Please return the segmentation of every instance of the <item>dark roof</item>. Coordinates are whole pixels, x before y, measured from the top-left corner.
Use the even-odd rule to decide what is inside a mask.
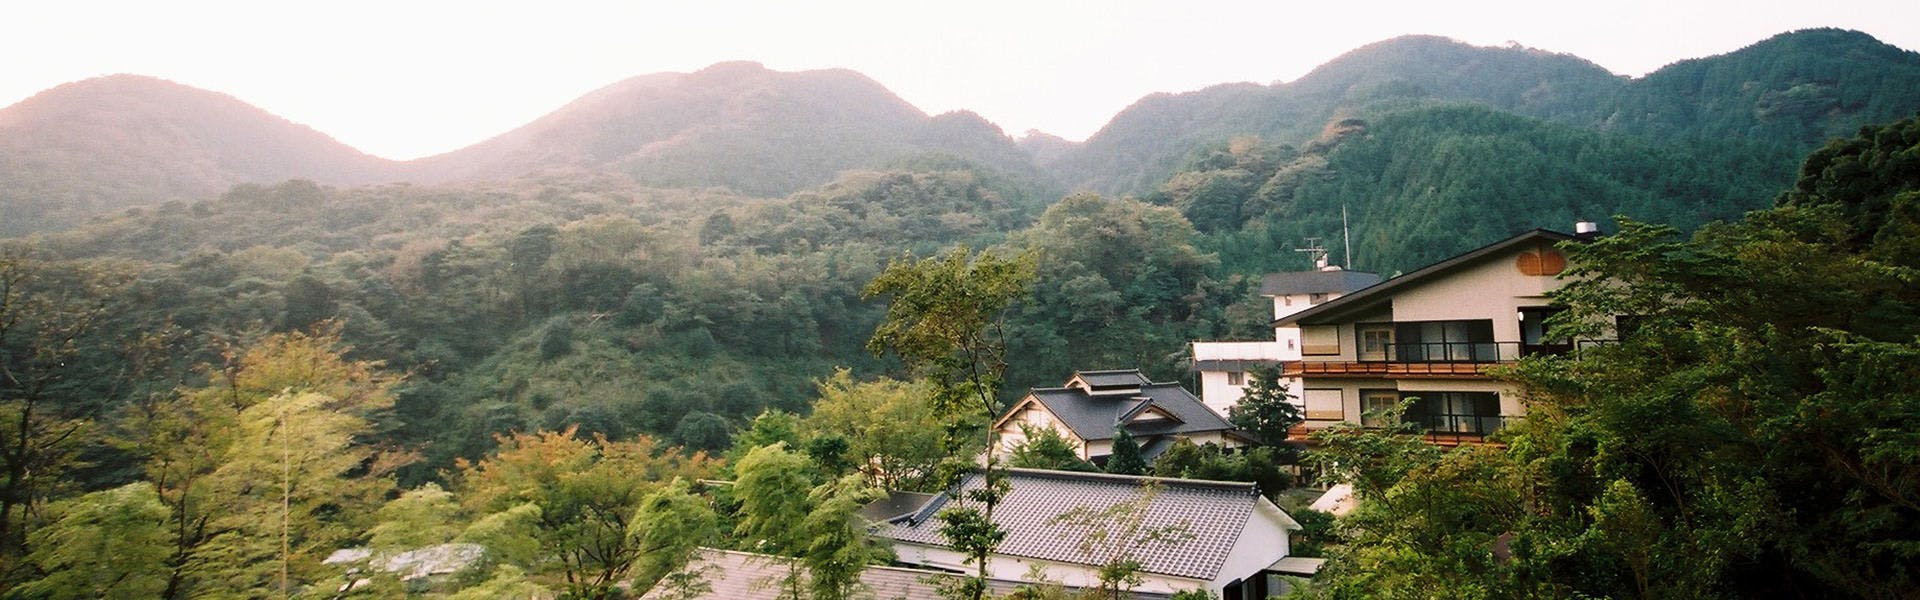
[[[1340,270],[1331,271],[1307,271],[1274,273],[1263,276],[1261,287],[1261,295],[1274,296],[1321,293],[1335,293],[1344,294],[1376,284],[1382,280],[1381,276],[1374,273]]]
[[[1275,326],[1300,323],[1311,324],[1372,307],[1390,299],[1393,292],[1477,262],[1483,259],[1528,242],[1543,241],[1558,242],[1575,239],[1573,235],[1542,229],[1535,229],[1432,264],[1408,273],[1275,320]]]
[[[1094,396],[1079,388],[1043,388],[1031,390],[1029,396],[1041,404],[1075,435],[1083,440],[1104,440],[1113,438],[1117,427],[1151,407],[1157,407],[1175,418],[1127,425],[1128,432],[1138,435],[1184,434],[1230,430],[1232,426],[1177,383],[1153,383],[1142,386],[1137,396]]]
[[[1143,386],[1152,383],[1137,369],[1121,370],[1083,371],[1076,372],[1075,376],[1093,388],[1126,388]]]
[[[696,572],[709,587],[709,591],[693,597],[700,600],[774,600],[780,596],[781,590],[777,582],[786,575],[790,558],[734,551],[702,548],[684,571]],[[938,584],[941,579],[959,577],[955,574],[929,570],[869,565],[859,577],[871,598],[939,598]],[[996,596],[1005,595],[1015,590],[1022,583],[995,579],[988,582],[989,590]],[[643,600],[668,597],[668,591],[657,587],[644,595]],[[1133,597],[1143,600],[1162,600],[1168,595],[1135,592]]]
[[[998,554],[1084,565],[1093,564],[1077,547],[1082,534],[1074,528],[1052,522],[1060,515],[1080,507],[1097,511],[1137,498],[1145,482],[1156,482],[1161,489],[1144,513],[1142,527],[1151,528],[1184,525],[1192,537],[1175,544],[1156,544],[1138,550],[1144,572],[1209,580],[1215,579],[1262,499],[1252,483],[1174,479],[1010,468],[1007,478],[1010,490],[994,511],[994,521],[1008,536],[994,551]],[[942,524],[938,518],[909,519],[902,517],[881,528],[878,535],[895,540],[933,546],[946,546],[938,531]],[[965,502],[944,494],[930,502],[920,514],[933,515],[948,502]],[[982,478],[977,472],[963,480],[961,491],[979,488]]]
[[[873,522],[884,522],[890,519],[914,512],[936,494],[931,494],[889,490],[885,497],[862,506],[858,512],[863,518]]]

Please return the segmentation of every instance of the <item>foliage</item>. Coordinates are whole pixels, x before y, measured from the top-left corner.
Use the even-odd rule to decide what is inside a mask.
[[[1886,231],[1901,229],[1900,197],[1920,185],[1890,150],[1913,127],[1910,121],[1865,130],[1859,141],[1836,143],[1808,162],[1802,187],[1783,195],[1781,205],[1735,223],[1710,225],[1681,240],[1673,229],[1625,220],[1621,234],[1570,246],[1570,280],[1554,297],[1571,307],[1551,323],[1561,331],[1618,332],[1620,341],[1565,357],[1529,358],[1509,374],[1529,388],[1529,416],[1501,434],[1506,446],[1413,452],[1418,441],[1388,432],[1344,431],[1327,434],[1332,454],[1322,463],[1356,484],[1363,502],[1339,524],[1343,539],[1314,593],[1332,598],[1386,595],[1654,597],[1891,597],[1915,588],[1913,539],[1920,528],[1920,458],[1912,432],[1920,429],[1914,366],[1920,363],[1920,298],[1913,294],[1917,264]]]
[[[685,480],[676,478],[643,499],[635,515],[628,533],[637,545],[637,557],[630,583],[633,589],[647,589],[688,565],[699,547],[718,537],[716,514],[706,500],[691,493]]]
[[[807,570],[810,598],[821,600],[842,600],[858,597],[863,585],[859,578],[868,565],[881,562],[891,554],[885,545],[869,536],[869,523],[859,513],[860,507],[883,496],[884,492],[870,485],[855,474],[814,487],[806,498],[812,506],[800,526],[808,541],[800,558]]]
[[[992,423],[1002,409],[998,398],[1005,374],[1007,345],[1002,316],[1015,301],[1027,294],[1033,277],[1032,264],[1025,258],[1000,258],[984,252],[976,257],[969,248],[961,245],[936,258],[895,260],[862,291],[866,297],[890,296],[886,319],[876,328],[867,348],[876,353],[891,352],[925,377],[932,389],[932,407],[944,419],[945,445],[951,455],[965,448],[968,427]],[[941,467],[943,486],[977,504],[979,508],[957,504],[940,511],[942,537],[976,566],[976,573],[960,592],[976,600],[984,597],[989,556],[1005,534],[993,521],[994,509],[1007,490],[995,457],[989,452],[982,474],[983,484],[961,495],[958,477],[972,465],[961,466],[957,454]],[[984,448],[997,448],[995,429],[986,425]]]
[[[929,388],[923,383],[883,379],[857,383],[849,369],[838,369],[831,377],[818,382],[819,399],[813,403],[811,414],[803,420],[802,427],[811,436],[834,435],[844,436],[848,445],[847,456],[869,481],[886,489],[932,491],[938,486],[932,479],[937,465],[948,456],[941,439],[942,421],[928,404]],[[969,445],[962,452],[978,451],[976,447]]]
[[[169,513],[149,483],[140,482],[55,503],[47,508],[50,524],[35,531],[30,545],[35,549],[28,559],[45,575],[18,588],[18,592],[27,596],[63,599],[96,598],[132,599],[157,597],[165,590],[168,553],[173,544],[172,531],[167,527]]]
[[[530,563],[517,565],[537,575],[556,574],[572,598],[607,598],[616,593],[615,588],[638,564],[655,576],[666,571],[641,559],[659,535],[686,536],[697,529],[698,513],[685,498],[661,491],[674,479],[698,479],[714,468],[703,454],[688,456],[665,450],[649,437],[617,442],[598,435],[583,440],[571,429],[560,432],[540,432],[502,436],[498,453],[477,462],[460,462],[457,478],[464,506],[485,521],[493,518],[499,525],[524,524],[521,534],[539,543]],[[662,519],[674,522],[671,526],[696,529],[661,529]]]
[[[1050,427],[1034,427],[1023,423],[1020,427],[1023,439],[1013,446],[1009,454],[1008,466],[1018,468],[1045,469],[1090,472],[1098,471],[1098,468],[1080,457],[1078,447],[1066,439],[1056,430]]]
[[[1104,469],[1108,473],[1127,475],[1144,475],[1147,471],[1147,465],[1141,454],[1141,448],[1130,432],[1120,427],[1115,433],[1112,443],[1112,450]]]
[[[1215,444],[1195,445],[1191,441],[1182,439],[1176,441],[1155,460],[1151,474],[1158,477],[1251,482],[1267,495],[1275,495],[1291,487],[1293,480],[1288,472],[1281,470],[1281,458],[1292,459],[1292,453],[1271,447],[1255,447],[1239,453],[1229,453]]]
[[[1229,421],[1238,429],[1251,435],[1263,446],[1281,446],[1285,444],[1293,427],[1304,421],[1304,416],[1283,382],[1278,366],[1261,366],[1249,372],[1251,382],[1240,399],[1228,412]]]

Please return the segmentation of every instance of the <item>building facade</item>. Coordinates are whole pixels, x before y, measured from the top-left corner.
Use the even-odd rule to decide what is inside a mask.
[[[1113,439],[1122,428],[1135,438],[1143,458],[1150,461],[1180,439],[1201,445],[1211,443],[1226,447],[1243,447],[1247,442],[1220,414],[1216,414],[1178,383],[1154,383],[1137,370],[1079,371],[1059,388],[1034,388],[994,423],[1000,441],[994,452],[1006,454],[1027,441],[1027,431],[1052,430],[1074,446],[1080,459],[1101,464],[1112,452]]]
[[[1382,415],[1407,402],[1403,419],[1425,428],[1431,441],[1446,444],[1480,442],[1526,411],[1517,387],[1491,378],[1488,370],[1530,355],[1571,351],[1573,343],[1547,338],[1544,320],[1559,310],[1550,305],[1547,295],[1561,286],[1568,260],[1556,246],[1576,236],[1536,229],[1277,319],[1274,325],[1300,340],[1301,359],[1286,364],[1283,373],[1295,380],[1308,431],[1341,422],[1383,426]]]

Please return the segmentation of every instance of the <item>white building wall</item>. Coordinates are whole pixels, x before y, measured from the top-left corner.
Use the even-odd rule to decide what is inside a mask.
[[[989,561],[987,575],[991,578],[1012,581],[1030,581],[1027,576],[1032,565],[1040,565],[1045,571],[1045,577],[1052,582],[1073,587],[1094,587],[1099,584],[1097,569],[1090,566],[995,554]],[[974,565],[964,563],[967,557],[948,548],[895,541],[894,546],[896,557],[903,563],[969,574],[975,573]],[[1134,591],[1168,594],[1205,587],[1210,583],[1202,580],[1149,573],[1142,573],[1143,582]],[[1213,591],[1218,594],[1220,589],[1214,586]]]
[[[1562,281],[1553,276],[1532,276],[1521,273],[1515,263],[1522,252],[1539,252],[1552,249],[1552,243],[1541,242],[1536,245],[1524,246],[1443,277],[1433,279],[1393,296],[1392,320],[1396,322],[1488,319],[1492,320],[1494,340],[1501,343],[1502,360],[1517,359],[1517,345],[1505,343],[1521,340],[1518,308],[1548,305],[1546,293],[1559,287]]]
[[[1249,519],[1228,557],[1221,567],[1215,579],[1207,583],[1209,590],[1220,595],[1226,586],[1237,579],[1250,580],[1257,576],[1261,571],[1290,553],[1290,533],[1286,525],[1292,520],[1284,512],[1263,496],[1257,502],[1254,513]]]

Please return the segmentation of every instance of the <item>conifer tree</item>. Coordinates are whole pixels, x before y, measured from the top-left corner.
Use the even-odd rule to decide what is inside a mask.
[[[1117,429],[1112,442],[1112,453],[1109,457],[1106,466],[1107,473],[1127,475],[1144,475],[1147,471],[1147,466],[1141,454],[1141,448],[1131,433],[1123,428]]]

